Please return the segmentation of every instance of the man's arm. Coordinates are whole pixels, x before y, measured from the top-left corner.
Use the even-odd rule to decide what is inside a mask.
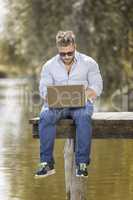
[[[39,87],[40,95],[44,100],[45,102],[47,99],[47,87],[48,85],[52,85],[53,84],[53,80],[52,76],[50,72],[47,64],[45,64],[42,69],[41,74],[40,82]]]
[[[98,97],[96,96],[100,96],[102,92],[103,88],[103,82],[99,68],[98,64],[94,61],[91,64],[91,68],[88,74],[88,78],[89,86],[86,90],[86,95],[87,99],[89,99],[93,101]]]

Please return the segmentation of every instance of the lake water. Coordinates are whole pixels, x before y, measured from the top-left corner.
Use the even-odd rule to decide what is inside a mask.
[[[64,167],[64,157],[63,153],[65,140],[56,140],[55,146],[56,174],[52,176],[39,180],[34,179],[34,173],[39,161],[39,139],[32,139],[31,126],[28,121],[31,116],[35,115],[32,105],[32,101],[28,101],[28,95],[30,92],[30,88],[28,80],[24,79],[5,79],[0,81],[0,153],[0,199],[5,200],[65,200],[65,190]],[[91,155],[92,161],[89,167],[89,176],[87,182],[87,200],[133,200],[133,140],[123,139],[101,139],[103,140],[93,139],[92,144],[92,153]]]

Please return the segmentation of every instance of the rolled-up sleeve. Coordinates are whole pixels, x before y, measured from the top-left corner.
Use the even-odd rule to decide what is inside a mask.
[[[47,87],[48,85],[52,85],[53,83],[53,79],[48,66],[46,63],[45,66],[44,64],[41,72],[41,74],[39,86],[40,95],[43,99],[44,98],[47,96]]]
[[[93,89],[96,93],[98,97],[99,96],[100,96],[102,92],[103,88],[103,82],[102,78],[98,64],[94,61],[92,62],[90,63],[92,64],[89,63],[91,67],[90,68],[89,73],[88,71],[88,76],[89,88]]]

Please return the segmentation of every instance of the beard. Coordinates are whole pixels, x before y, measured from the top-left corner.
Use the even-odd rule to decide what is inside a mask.
[[[70,64],[74,61],[74,57],[70,58],[65,58],[61,60],[65,63],[64,64],[70,65],[68,64]]]

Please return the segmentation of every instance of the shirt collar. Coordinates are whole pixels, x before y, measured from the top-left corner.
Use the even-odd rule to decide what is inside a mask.
[[[75,50],[75,58],[76,62],[77,62],[79,58],[78,55],[78,51]]]

